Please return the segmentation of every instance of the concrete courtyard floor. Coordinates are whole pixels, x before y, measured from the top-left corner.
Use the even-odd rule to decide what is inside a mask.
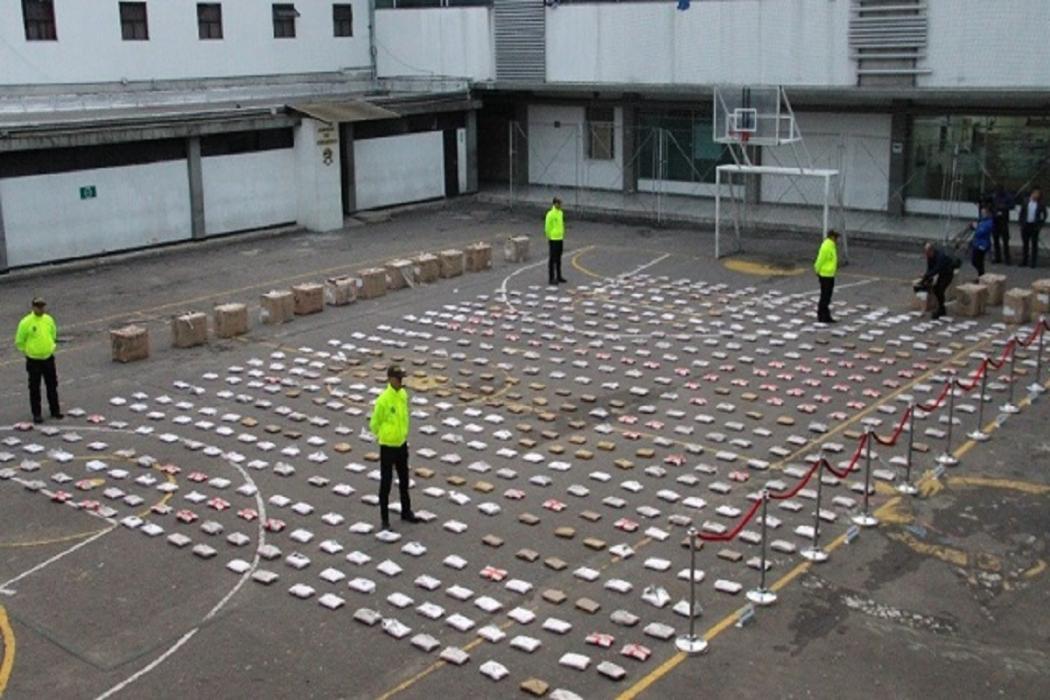
[[[750,242],[751,251],[715,261],[711,232],[567,219],[566,286],[547,288],[543,244],[535,216],[463,199],[328,234],[255,235],[82,264],[22,271],[0,280],[0,313],[11,333],[34,294],[46,296],[63,338],[57,358],[66,420],[23,431],[28,412],[22,360],[9,344],[0,349],[0,690],[4,698],[199,697],[389,698],[524,696],[527,680],[554,697],[1050,697],[1050,652],[1046,532],[1050,531],[1048,397],[1029,398],[1036,371],[1035,346],[1018,351],[1013,392],[1019,414],[999,414],[1010,393],[1008,367],[991,372],[983,419],[991,440],[976,444],[965,435],[977,427],[977,392],[957,392],[950,450],[960,463],[934,475],[948,429],[946,407],[918,415],[913,436],[915,496],[899,495],[908,432],[894,446],[874,445],[870,509],[881,523],[853,534],[851,518],[863,510],[865,463],[841,480],[823,473],[820,539],[830,560],[812,565],[800,556],[815,517],[816,476],[796,495],[768,502],[767,581],[780,597],[772,607],[749,607],[745,594],[760,582],[761,526],[757,517],[732,542],[705,541],[697,553],[698,632],[711,642],[704,656],[681,656],[673,640],[688,629],[688,525],[710,536],[734,528],[766,485],[773,494],[793,489],[821,453],[837,468],[847,467],[866,426],[888,439],[911,401],[933,402],[953,369],[964,380],[986,353],[998,357],[1015,328],[1001,325],[999,308],[981,318],[930,322],[910,310],[910,280],[923,269],[918,252],[851,242],[851,263],[839,273],[834,327],[814,326],[815,286],[809,267],[817,245],[794,236]],[[270,326],[258,322],[259,294],[481,239],[494,243],[494,267]],[[374,445],[359,435],[391,361],[411,373],[413,507],[430,522],[404,526],[394,515],[395,542],[378,537]],[[182,351],[169,346],[170,317],[227,302],[247,302],[253,321],[248,335]],[[108,330],[133,322],[150,328],[152,358],[125,366],[111,362]],[[504,263],[502,241],[520,233],[533,238],[527,263]],[[992,267],[1025,287],[1042,271]]]

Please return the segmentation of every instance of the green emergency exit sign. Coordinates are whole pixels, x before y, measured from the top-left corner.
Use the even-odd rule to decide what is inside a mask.
[[[95,186],[85,186],[79,188],[80,199],[83,200],[92,199],[97,197],[97,192]]]

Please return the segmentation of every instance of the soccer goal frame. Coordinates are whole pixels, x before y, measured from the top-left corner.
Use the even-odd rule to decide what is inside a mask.
[[[740,232],[741,224],[740,210],[747,205],[734,196],[736,176],[759,175],[816,178],[823,180],[822,229],[819,236],[822,240],[829,229],[830,219],[830,207],[832,192],[832,180],[839,176],[839,171],[834,169],[757,165],[742,163],[717,165],[715,172],[715,257],[719,260],[724,254],[721,240],[722,218],[722,196],[723,184],[729,185],[730,195],[738,209],[733,218],[733,227],[735,248],[729,253],[742,251]],[[844,259],[848,257],[845,235],[842,235],[842,250]]]

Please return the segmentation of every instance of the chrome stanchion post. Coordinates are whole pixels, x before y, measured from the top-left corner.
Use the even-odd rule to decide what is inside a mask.
[[[877,525],[879,521],[875,516],[870,513],[869,505],[871,468],[871,461],[872,443],[874,439],[874,431],[869,427],[866,433],[865,443],[866,459],[865,475],[864,486],[863,513],[853,516],[852,521],[857,525],[864,527],[872,527]]]
[[[956,379],[954,373],[949,376],[948,383],[948,425],[946,446],[942,454],[935,460],[940,464],[947,466],[954,466],[958,464],[958,460],[951,452],[951,446],[953,433],[954,417],[955,393],[957,385]]]
[[[826,561],[829,556],[827,552],[819,546],[820,520],[820,513],[822,497],[822,482],[823,466],[825,459],[824,454],[822,449],[819,459],[818,468],[816,473],[817,477],[817,484],[816,507],[814,519],[812,540],[810,546],[800,551],[800,555],[807,560],[818,563]]]
[[[1040,316],[1038,323],[1038,338],[1036,365],[1036,377],[1032,384],[1028,385],[1028,390],[1033,394],[1043,394],[1046,390],[1042,383],[1042,362],[1045,327],[1045,316]]]
[[[751,602],[757,605],[767,606],[776,602],[778,595],[766,587],[767,551],[767,510],[769,498],[769,491],[764,488],[761,493],[762,503],[761,555],[760,568],[760,584],[758,588],[750,590],[746,595]]]
[[[987,379],[990,365],[985,364],[981,380],[980,393],[978,399],[978,412],[977,425],[974,430],[969,433],[968,437],[975,441],[982,442],[989,440],[989,435],[983,432],[984,422],[984,404],[986,400],[986,395]],[[987,362],[988,358],[984,360]]]
[[[1015,414],[1019,412],[1019,408],[1014,403],[1015,364],[1016,360],[1017,350],[1016,335],[1011,341],[1013,344],[1011,349],[1010,366],[1009,387],[1008,402],[1001,407],[1000,412],[1008,414]]]
[[[690,539],[690,595],[689,628],[688,634],[679,636],[675,643],[677,649],[687,654],[696,654],[703,653],[708,648],[708,642],[695,634],[696,599],[695,595],[696,581],[696,542],[698,531],[695,527],[691,527],[687,530],[687,534]]]
[[[909,408],[908,448],[906,462],[906,469],[904,482],[898,485],[897,490],[901,493],[907,495],[913,495],[917,493],[919,489],[912,483],[911,474],[913,465],[914,445],[915,419],[916,403],[912,401]]]

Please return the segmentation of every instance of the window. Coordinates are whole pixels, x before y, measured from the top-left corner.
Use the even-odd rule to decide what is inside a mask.
[[[593,160],[612,160],[615,156],[615,134],[614,109],[610,107],[587,107],[586,112],[586,133],[585,140],[587,148],[586,157]]]
[[[223,38],[222,16],[222,8],[220,3],[197,3],[197,10],[199,39],[203,40]]]
[[[350,37],[353,35],[352,24],[352,5],[348,4],[333,4],[334,37]]]
[[[295,8],[294,4],[272,4],[274,38],[294,38],[296,35],[296,18],[300,16]]]
[[[26,40],[32,41],[39,40],[57,40],[56,26],[54,13],[53,0],[22,0],[22,5]]]
[[[289,128],[280,128],[258,131],[235,132],[203,136],[201,140],[201,153],[203,157],[221,156],[280,149],[289,149],[294,147],[293,131]]]
[[[119,6],[122,36],[122,40],[148,40],[148,30],[146,2],[120,2]]]
[[[635,139],[639,149],[637,159],[640,177],[644,179],[665,180],[680,182],[715,183],[715,169],[718,165],[734,162],[726,146],[712,140],[712,119],[710,111],[698,112],[686,110],[639,111]]]
[[[909,198],[977,202],[1001,185],[1011,194],[1023,191],[1033,182],[1045,182],[1050,174],[1050,120],[1043,116],[989,115],[957,115],[916,116],[912,119],[908,157],[908,171],[903,193]]]

